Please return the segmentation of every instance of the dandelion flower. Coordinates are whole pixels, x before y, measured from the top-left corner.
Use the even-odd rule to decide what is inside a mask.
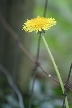
[[[26,19],[28,20],[24,23],[22,30],[26,30],[24,31],[29,32],[36,31],[36,34],[38,32],[42,32],[43,30],[47,30],[51,28],[49,27],[53,27],[51,26],[56,25],[56,22],[54,18],[47,18],[38,16],[38,17],[30,20]]]

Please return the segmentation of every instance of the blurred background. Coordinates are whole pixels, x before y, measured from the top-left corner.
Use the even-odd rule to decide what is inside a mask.
[[[0,108],[20,108],[19,104],[19,100],[17,94],[16,94],[14,89],[10,86],[11,82],[11,77],[21,93],[23,97],[25,108],[28,108],[29,104],[30,94],[31,89],[33,80],[33,69],[34,65],[29,59],[18,46],[18,43],[11,34],[12,33],[8,32],[6,28],[9,26],[4,27],[3,23],[5,24],[3,17],[1,22],[1,19],[0,22]],[[48,5],[46,13],[46,18],[51,17],[55,18],[57,22],[56,26],[53,26],[50,30],[46,31],[44,35],[48,43],[55,60],[61,75],[63,82],[65,83],[67,79],[67,77],[72,60],[72,0],[62,0],[64,1],[58,0],[48,0]],[[25,31],[22,31],[22,26],[24,22],[28,19],[30,19],[38,16],[43,16],[44,10],[45,0],[1,0],[0,3],[0,13],[3,15],[10,27],[9,31],[12,29],[16,32],[20,40],[26,49],[31,55],[34,59],[36,58],[37,50],[38,39],[38,35],[34,32],[30,33],[26,33]],[[32,104],[32,108],[61,108],[63,101],[63,97],[62,92],[60,87],[57,83],[50,79],[44,74],[40,68],[38,68],[36,79],[34,86],[34,91]],[[55,79],[58,79],[51,61],[44,44],[42,40],[41,39],[40,52],[39,61],[45,70],[51,74]],[[72,94],[70,91],[68,94],[68,98],[70,106],[70,108],[72,108],[72,104],[71,102],[72,98]],[[71,88],[72,86],[72,75],[71,75],[69,83]],[[8,78],[10,80],[7,80],[7,76]]]

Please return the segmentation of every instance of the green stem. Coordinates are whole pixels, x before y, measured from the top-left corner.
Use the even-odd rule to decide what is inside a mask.
[[[61,78],[60,73],[58,69],[54,59],[48,45],[46,41],[44,36],[42,35],[41,35],[45,45],[47,49],[48,53],[50,57],[54,67],[59,80],[63,94],[64,92],[64,87],[63,82]],[[67,96],[65,100],[66,108],[70,108],[69,107],[67,99]]]

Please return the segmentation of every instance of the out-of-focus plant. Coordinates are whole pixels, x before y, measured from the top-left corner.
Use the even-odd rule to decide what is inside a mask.
[[[54,18],[48,18],[50,19],[42,17],[38,16],[39,17],[29,20],[27,20],[24,24],[22,30],[25,30],[27,32],[37,31],[35,32],[39,34],[40,37],[41,35],[47,49],[48,53],[50,57],[54,67],[59,80],[61,87],[63,94],[64,92],[64,87],[63,82],[61,78],[60,73],[58,69],[54,59],[48,45],[43,35],[41,34],[46,32],[44,31],[50,29],[51,26],[56,25],[56,22]],[[69,108],[68,101],[67,102],[67,97],[66,95],[65,104],[66,104],[66,108]],[[51,77],[51,75],[48,76]]]

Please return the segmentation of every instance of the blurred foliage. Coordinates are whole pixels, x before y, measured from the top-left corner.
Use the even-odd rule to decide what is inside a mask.
[[[71,37],[72,31],[72,15],[71,13],[72,9],[72,5],[71,7],[72,1],[70,0],[71,1],[66,0],[60,1],[55,0],[53,1],[54,0],[49,0],[48,2],[48,6],[46,14],[46,17],[52,17],[56,19],[57,23],[57,25],[52,27],[50,30],[46,31],[45,31],[44,35],[48,43],[52,53],[55,59],[56,63],[57,64],[61,75],[64,82],[66,81],[70,66],[70,65],[72,61],[72,35]],[[50,98],[51,96],[52,98],[49,104],[49,99],[47,99],[47,104],[46,101],[46,97],[43,97],[44,100],[43,101],[41,99],[39,102],[39,104],[41,100],[42,101],[41,105],[40,108],[61,108],[61,107],[63,100],[62,92],[59,85],[58,87],[53,81],[49,80],[48,79],[45,83],[47,84],[44,86],[42,86],[45,88],[41,88],[42,95],[45,95],[47,90],[47,92]],[[40,54],[40,59],[39,59],[44,68],[56,78],[56,74],[50,59],[48,55],[45,47],[43,41],[41,41]],[[34,12],[34,17],[37,17],[38,15],[43,16],[45,0],[41,1],[43,0],[36,0],[36,6]],[[33,33],[33,37],[32,35],[33,40],[31,48],[31,52],[36,58],[37,46],[38,36],[34,31]],[[42,92],[42,89],[44,89],[44,92]],[[53,87],[48,87],[50,85]],[[49,92],[50,90],[52,91],[51,93]],[[72,107],[70,103],[70,108]],[[50,107],[49,105],[50,103],[51,105]],[[72,98],[68,99],[71,100],[71,99]],[[47,107],[48,104],[49,107]],[[72,81],[71,79],[70,82]],[[44,85],[44,83],[42,84]],[[46,92],[45,90],[46,88]],[[71,92],[70,93],[71,95]],[[54,97],[56,98],[53,98]]]
[[[50,30],[46,31],[44,35],[48,43],[50,48],[52,51],[52,53],[58,66],[61,73],[62,75],[63,73],[62,77],[64,76],[65,78],[64,74],[68,74],[69,68],[72,61],[71,59],[72,57],[72,49],[71,51],[72,47],[71,48],[72,44],[72,35],[71,37],[72,32],[71,27],[72,29],[72,17],[71,13],[72,7],[70,3],[71,2],[72,4],[72,1],[70,0],[71,1],[65,0],[61,1],[53,0],[55,1],[51,0],[49,1],[48,2],[48,6],[47,10],[46,17],[54,17],[56,19],[57,23],[57,25],[52,27]],[[43,54],[43,57],[41,58],[42,60],[45,54],[46,58],[48,58],[49,60],[47,60],[45,65],[47,66],[47,70],[50,72],[54,72],[54,69],[52,65],[51,66],[51,62],[49,58],[46,56],[48,56],[47,53],[46,49],[42,41],[41,43],[41,47],[40,51],[41,49],[40,58]],[[42,0],[36,0],[36,4],[35,11],[34,15],[35,17],[39,15],[43,16],[44,8],[44,6],[45,0],[43,0],[43,2],[40,1]],[[33,54],[36,55],[37,42],[38,38],[37,33],[36,35],[34,31],[33,36],[33,42],[31,48]],[[48,66],[49,64],[50,68],[48,68]],[[47,63],[48,61],[48,65]]]
[[[48,0],[48,6],[46,14],[46,17],[54,17],[56,19],[57,23],[57,25],[53,27],[49,30],[44,33],[44,35],[48,43],[52,53],[54,57],[59,69],[64,82],[65,82],[67,77],[70,65],[72,61],[72,26],[72,13],[71,15],[72,9],[72,0],[52,0]],[[32,108],[61,108],[63,102],[63,98],[61,90],[59,86],[53,81],[49,79],[48,80],[46,76],[44,76],[44,80],[43,78],[41,79],[37,78],[35,83],[34,90],[34,96],[32,106]],[[39,59],[44,68],[56,78],[56,74],[50,59],[48,55],[45,47],[43,43],[43,41],[41,41],[40,54],[40,59]],[[11,108],[11,103],[12,101],[13,108],[18,108],[18,100],[16,100],[16,96],[14,99],[10,94],[9,88],[8,86],[8,90],[5,87],[5,91],[7,90],[6,97],[4,97],[4,93],[3,95],[2,90],[0,90],[0,97],[1,95],[0,104],[0,108]],[[34,17],[37,17],[39,15],[43,16],[45,0],[35,0],[36,4],[34,12]],[[32,43],[30,47],[31,54],[35,57],[36,57],[37,49],[38,35],[34,32],[30,34],[32,34]],[[27,94],[24,94],[24,101],[26,108],[28,108],[28,105],[30,97],[27,90]],[[72,108],[72,102],[71,104],[72,97],[70,97],[71,95],[71,91],[69,97],[70,108]],[[29,84],[29,91],[31,88],[32,78]],[[2,80],[4,79],[0,79],[0,86],[2,86]],[[44,75],[41,71],[41,70],[38,69],[39,73],[43,75]],[[4,103],[2,103],[2,98],[3,100]],[[70,83],[72,80],[71,78]],[[10,99],[11,101],[11,102],[9,101]]]

